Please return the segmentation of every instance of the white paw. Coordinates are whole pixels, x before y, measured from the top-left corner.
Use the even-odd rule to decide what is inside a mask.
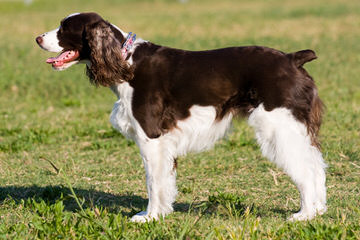
[[[131,222],[138,222],[143,223],[148,222],[153,220],[157,220],[157,218],[151,216],[146,212],[148,211],[144,211],[140,212],[135,215],[131,218]]]
[[[319,203],[317,204],[316,205],[316,210],[318,215],[323,215],[327,210],[327,208],[325,204]]]
[[[310,220],[315,217],[316,214],[313,212],[304,211],[300,211],[294,214],[289,218],[287,219],[290,221],[301,221]]]

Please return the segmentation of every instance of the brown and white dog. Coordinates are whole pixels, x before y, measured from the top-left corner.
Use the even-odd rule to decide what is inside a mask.
[[[147,210],[134,215],[131,220],[142,222],[164,216],[172,212],[177,191],[176,186],[176,158],[189,152],[198,152],[211,148],[215,142],[225,135],[234,116],[241,115],[248,117],[249,124],[254,128],[257,140],[264,156],[281,168],[289,175],[299,189],[301,197],[301,209],[290,218],[294,220],[307,220],[326,211],[325,164],[320,151],[317,137],[320,125],[323,105],[319,98],[314,81],[304,68],[303,64],[316,58],[315,54],[311,49],[288,54],[269,48],[257,46],[234,47],[205,51],[187,51],[162,46],[140,39],[134,40],[133,45],[125,45],[128,34],[106,21],[95,13],[75,13],[62,20],[59,28],[38,36],[36,40],[40,47],[50,52],[60,52],[59,56],[46,60],[57,70],[63,70],[77,63],[85,63],[90,80],[93,84],[109,87],[118,97],[110,117],[111,124],[128,138],[134,140],[140,149],[146,173],[146,180],[149,199]]]

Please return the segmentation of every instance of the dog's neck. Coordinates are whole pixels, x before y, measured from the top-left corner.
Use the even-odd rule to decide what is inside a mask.
[[[132,42],[130,47],[128,47],[125,55],[124,56],[125,61],[130,65],[133,65],[133,54],[138,46],[143,43],[148,42],[140,38],[136,37],[137,38],[133,38],[133,42]],[[129,84],[125,82],[121,82],[123,83],[118,83],[109,87],[116,96],[119,99],[125,97],[122,90],[123,86],[121,86],[125,84]],[[125,40],[121,41],[120,39],[120,42],[122,46],[122,48],[126,47],[126,41],[127,39],[132,37],[130,34],[122,30],[118,27],[116,25],[112,24],[112,25],[115,29],[119,31]]]
[[[125,58],[127,62],[131,65],[133,64],[133,60],[131,56],[134,52],[137,46],[141,44],[141,43],[148,42],[136,36],[136,38],[133,38],[133,41],[130,48],[127,49]],[[121,42],[121,47],[124,48],[126,44],[126,40],[127,40],[131,33],[128,33],[120,29],[120,28],[113,24],[111,24],[114,28],[120,32],[122,36],[122,39],[119,39],[120,44]],[[128,57],[129,56],[131,57]]]

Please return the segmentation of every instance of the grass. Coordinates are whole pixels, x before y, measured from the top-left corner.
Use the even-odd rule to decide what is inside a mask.
[[[276,1],[224,0],[190,1],[184,5],[175,0],[141,1],[89,0],[85,2],[68,0],[58,1],[35,0],[31,5],[24,5],[22,1],[0,1],[0,216],[0,239],[256,239],[360,239],[360,119],[359,115],[360,105],[359,65],[360,55],[360,4],[358,0]],[[262,157],[246,121],[235,121],[233,131],[226,141],[219,142],[213,150],[178,159],[178,194],[174,213],[162,221],[140,224],[129,222],[129,217],[146,208],[147,201],[144,172],[137,147],[111,128],[108,119],[115,97],[108,89],[92,87],[84,75],[84,66],[76,66],[64,72],[54,72],[44,62],[50,55],[36,46],[34,39],[37,35],[58,26],[60,19],[71,12],[97,11],[110,21],[126,31],[132,31],[142,38],[161,44],[179,48],[198,50],[237,45],[265,45],[288,52],[309,48],[314,49],[319,58],[305,66],[318,84],[320,94],[327,107],[321,132],[323,154],[327,163],[328,213],[311,221],[290,223],[285,218],[300,208],[298,192],[287,176]]]

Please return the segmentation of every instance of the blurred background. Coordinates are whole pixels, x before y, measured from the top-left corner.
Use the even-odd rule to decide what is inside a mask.
[[[320,96],[327,107],[321,132],[321,138],[324,157],[329,165],[328,172],[329,214],[324,216],[326,222],[331,221],[344,212],[351,224],[359,220],[359,207],[360,165],[360,69],[360,0],[303,0],[299,1],[281,0],[148,0],[64,0],[60,1],[42,0],[0,0],[0,187],[0,200],[10,196],[24,198],[41,189],[21,190],[15,187],[60,185],[65,183],[45,159],[52,162],[66,173],[75,187],[130,196],[135,193],[140,195],[142,204],[135,205],[124,204],[132,200],[113,198],[116,211],[135,212],[145,207],[146,192],[142,166],[137,148],[112,129],[108,120],[115,97],[108,89],[91,86],[84,73],[86,68],[81,64],[62,72],[55,72],[44,60],[55,55],[39,48],[35,42],[35,36],[58,27],[61,19],[74,12],[94,11],[126,32],[132,31],[142,38],[160,45],[191,50],[200,50],[243,45],[262,45],[289,52],[313,48],[319,59],[304,65],[317,84]],[[295,187],[289,189],[290,181],[277,169],[262,157],[253,137],[253,132],[244,121],[236,121],[228,141],[220,142],[214,150],[179,161],[179,202],[190,202],[194,199],[206,200],[210,192],[223,191],[245,196],[248,202],[255,202],[263,212],[261,216],[270,219],[280,215],[282,219],[298,207],[298,196]],[[279,185],[274,185],[269,169],[278,173]],[[0,207],[4,214],[10,206],[3,203]],[[270,196],[268,191],[284,194]],[[103,195],[101,201],[109,202]],[[274,208],[285,210],[276,212]],[[203,229],[212,227],[206,224]],[[290,200],[286,196],[293,196]]]

